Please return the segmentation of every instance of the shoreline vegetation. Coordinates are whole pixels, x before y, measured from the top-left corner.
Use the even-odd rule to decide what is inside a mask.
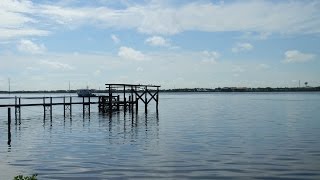
[[[311,92],[320,91],[320,86],[318,87],[310,87],[306,86],[308,87],[279,87],[275,88],[269,87],[265,87],[261,88],[261,87],[256,88],[238,87],[208,88],[185,88],[165,89],[161,89],[158,91],[163,92],[173,92],[171,93],[180,92]],[[36,91],[22,90],[19,90],[15,91],[0,91],[0,94],[19,93],[75,93],[78,91],[76,90],[40,90]],[[107,90],[98,90],[92,89],[93,94],[94,93],[107,93]],[[115,93],[118,90],[114,90]]]

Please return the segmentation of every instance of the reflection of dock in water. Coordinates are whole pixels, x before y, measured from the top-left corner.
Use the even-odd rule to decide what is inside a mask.
[[[119,138],[124,141],[136,139],[139,139],[138,136],[145,136],[145,138],[155,139],[159,139],[159,115],[158,111],[151,113],[134,113],[136,112],[122,113],[118,112],[110,116],[100,113],[99,123],[99,127],[105,127],[108,133],[106,137],[112,144],[113,141],[117,142]]]
[[[43,123],[40,117],[32,121],[29,120],[13,124],[8,132],[8,144],[11,148],[11,142],[18,141],[22,135],[34,128],[38,123],[42,123],[42,131],[50,136],[48,140],[52,137],[51,133],[60,131],[62,134],[75,133],[87,134],[89,136],[93,135],[93,138],[100,135],[110,143],[134,143],[143,137],[142,139],[146,141],[159,139],[159,116],[158,111],[154,112],[146,112],[140,111],[139,113],[126,111],[125,113],[115,112],[111,115],[99,112],[92,113],[91,116],[86,115],[86,116],[77,115],[72,118],[63,118],[62,116],[48,121],[44,116]]]

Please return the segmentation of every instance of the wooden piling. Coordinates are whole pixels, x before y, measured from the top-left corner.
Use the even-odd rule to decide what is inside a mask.
[[[90,117],[91,108],[89,107],[91,106],[90,103],[91,105],[90,97],[88,97],[88,102],[89,100],[88,107],[88,113]]]
[[[63,104],[64,108],[64,119],[66,115],[66,104],[65,97],[63,98],[63,102],[64,106]]]
[[[82,104],[83,106],[82,110],[83,108],[83,117],[85,114],[85,103],[84,105],[85,101],[83,96],[82,98],[83,100]]]
[[[134,89],[135,95],[135,102],[136,110],[136,114],[138,111],[138,102],[139,100],[137,94],[137,88],[136,85]]]
[[[129,95],[129,101],[128,106],[130,112],[131,110],[131,103],[132,99],[131,101],[132,96]]]
[[[19,98],[19,121],[21,125],[21,98]]]
[[[50,117],[52,121],[52,97],[50,97]]]
[[[10,145],[11,145],[11,108],[8,108],[8,140],[7,144]]]
[[[133,110],[133,101],[134,97],[133,90],[133,86],[131,86],[131,91],[130,89],[131,95],[130,108],[132,112]]]
[[[157,91],[156,94],[157,92],[156,99],[156,110],[158,111],[159,97],[159,87],[157,87]]]
[[[145,90],[145,103],[144,101],[145,105],[145,110],[147,113],[147,107],[148,103],[147,98],[147,92],[148,90],[146,85]]]
[[[72,97],[70,95],[70,119],[72,115]]]
[[[124,101],[124,111],[126,111],[126,94],[125,90],[126,92],[125,86],[126,88],[126,85],[122,86],[124,87],[123,91]]]
[[[117,98],[117,111],[121,110],[120,109],[120,95],[118,95]]]
[[[109,112],[112,112],[112,90],[110,85],[109,88]]]
[[[44,118],[46,115],[46,110],[45,97],[43,97],[43,102],[44,114]]]

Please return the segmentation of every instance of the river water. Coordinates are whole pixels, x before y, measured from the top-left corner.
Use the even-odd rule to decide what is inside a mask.
[[[72,116],[63,117],[63,107],[54,107],[52,121],[49,116],[44,117],[42,107],[23,107],[21,111],[21,122],[12,120],[12,137],[11,146],[7,145],[7,108],[0,108],[0,179],[11,179],[15,176],[21,174],[25,175],[38,174],[39,179],[123,179],[227,179],[320,179],[320,93],[160,93],[159,112],[152,103],[146,114],[141,106],[138,113],[122,112],[109,115],[99,113],[96,105],[92,105],[90,115],[82,115],[82,106],[73,106]],[[49,96],[62,96],[56,93]]]

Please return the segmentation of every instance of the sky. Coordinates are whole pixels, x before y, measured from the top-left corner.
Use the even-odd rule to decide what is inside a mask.
[[[252,87],[294,87],[305,86],[305,81],[310,86],[320,86],[320,0],[283,0],[279,1],[247,0],[231,0],[227,1],[209,0],[192,1],[188,0],[70,0],[1,0],[0,5],[0,91],[9,89],[9,81],[11,90],[46,90],[69,89],[69,82],[72,89],[86,88],[105,89],[105,83],[133,83],[161,85],[162,89],[183,88]]]

